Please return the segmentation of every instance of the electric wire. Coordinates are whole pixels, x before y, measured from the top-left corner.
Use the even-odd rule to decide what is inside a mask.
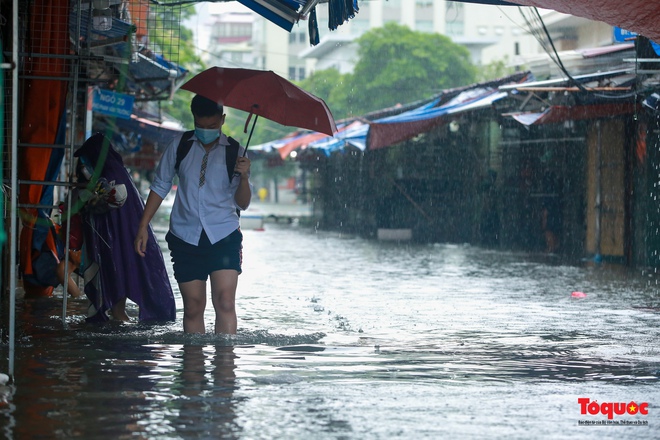
[[[552,38],[537,7],[531,8],[533,13],[531,18],[526,16],[523,8],[519,7],[520,12],[529,29],[528,30],[534,37],[551,59],[559,68],[569,81],[574,85],[582,92],[594,97],[605,99],[623,99],[636,98],[640,93],[652,89],[648,88],[641,90],[634,90],[634,92],[613,94],[603,93],[597,92],[588,88],[573,77],[564,65],[558,52],[557,51]]]

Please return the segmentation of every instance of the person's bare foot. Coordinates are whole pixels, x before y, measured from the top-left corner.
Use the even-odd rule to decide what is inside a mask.
[[[112,307],[111,312],[113,319],[121,321],[130,321],[130,317],[127,314],[125,308],[126,304],[126,300],[124,299],[118,302]]]

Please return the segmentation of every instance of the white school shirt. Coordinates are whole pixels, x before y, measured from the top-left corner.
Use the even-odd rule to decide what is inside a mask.
[[[191,138],[193,142],[191,149],[179,165],[179,184],[170,217],[170,232],[187,243],[197,245],[203,228],[212,244],[228,236],[239,227],[239,217],[235,209],[243,209],[236,204],[234,197],[240,181],[240,177],[234,177],[230,182],[226,165],[226,148],[229,144],[227,137],[222,133],[210,149],[204,184],[201,188],[199,182],[202,160],[207,151],[194,134]],[[155,176],[150,189],[164,199],[171,190],[175,174],[176,150],[183,134],[174,137],[166,148],[156,169]],[[241,145],[239,149],[239,158],[243,153],[244,149]]]

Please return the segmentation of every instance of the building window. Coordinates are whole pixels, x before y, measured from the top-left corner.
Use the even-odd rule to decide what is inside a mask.
[[[382,18],[384,23],[392,22],[399,23],[401,19],[401,0],[391,0],[382,2]]]
[[[299,69],[298,67],[298,80],[304,80],[305,78],[305,69],[304,67],[300,67]]]
[[[450,1],[446,3],[446,31],[448,35],[463,35],[464,31],[464,8],[462,3]]]
[[[289,72],[288,71],[289,80],[295,80],[296,72],[296,67],[292,67],[290,66],[288,70]]]
[[[431,20],[416,20],[415,26],[415,30],[420,32],[431,33],[434,31],[433,26],[433,21]]]
[[[446,21],[452,21],[457,20],[464,21],[464,6],[462,3],[450,1],[451,2],[446,2]]]
[[[464,34],[464,26],[463,22],[447,22],[446,25],[446,31],[447,35],[451,35],[455,36]]]

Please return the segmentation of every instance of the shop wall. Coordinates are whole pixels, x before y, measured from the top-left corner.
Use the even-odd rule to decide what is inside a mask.
[[[318,193],[323,212],[321,226],[325,228],[359,234],[368,237],[375,237],[378,229],[412,229],[414,240],[424,242],[472,243],[478,241],[483,202],[483,182],[489,179],[488,149],[491,127],[489,120],[476,120],[462,125],[460,131],[451,131],[447,125],[403,143],[393,146],[364,153],[356,150],[347,150],[333,154],[319,172],[320,189]]]
[[[607,258],[624,259],[625,255],[626,229],[625,203],[626,171],[624,132],[624,121],[620,119],[596,121],[590,124],[588,131],[587,190],[586,198],[587,202],[586,213],[587,224],[586,237],[586,250],[589,255],[600,255]],[[597,199],[600,190],[600,204]]]
[[[584,177],[586,144],[584,125],[569,121],[565,123],[526,127],[516,123],[503,127],[500,149],[502,160],[502,177],[498,184],[500,215],[502,227],[500,241],[501,248],[540,252],[553,252],[580,258],[584,248]],[[552,247],[547,232],[552,229],[556,244]],[[548,226],[548,215],[553,219]]]
[[[373,162],[372,182],[375,212],[376,228],[412,228],[413,239],[424,242],[471,243],[478,240],[482,201],[482,183],[488,177],[487,147],[489,132],[489,123],[477,120],[469,123],[461,123],[458,130],[453,131],[445,125],[405,143],[378,151],[369,152],[368,156]]]

